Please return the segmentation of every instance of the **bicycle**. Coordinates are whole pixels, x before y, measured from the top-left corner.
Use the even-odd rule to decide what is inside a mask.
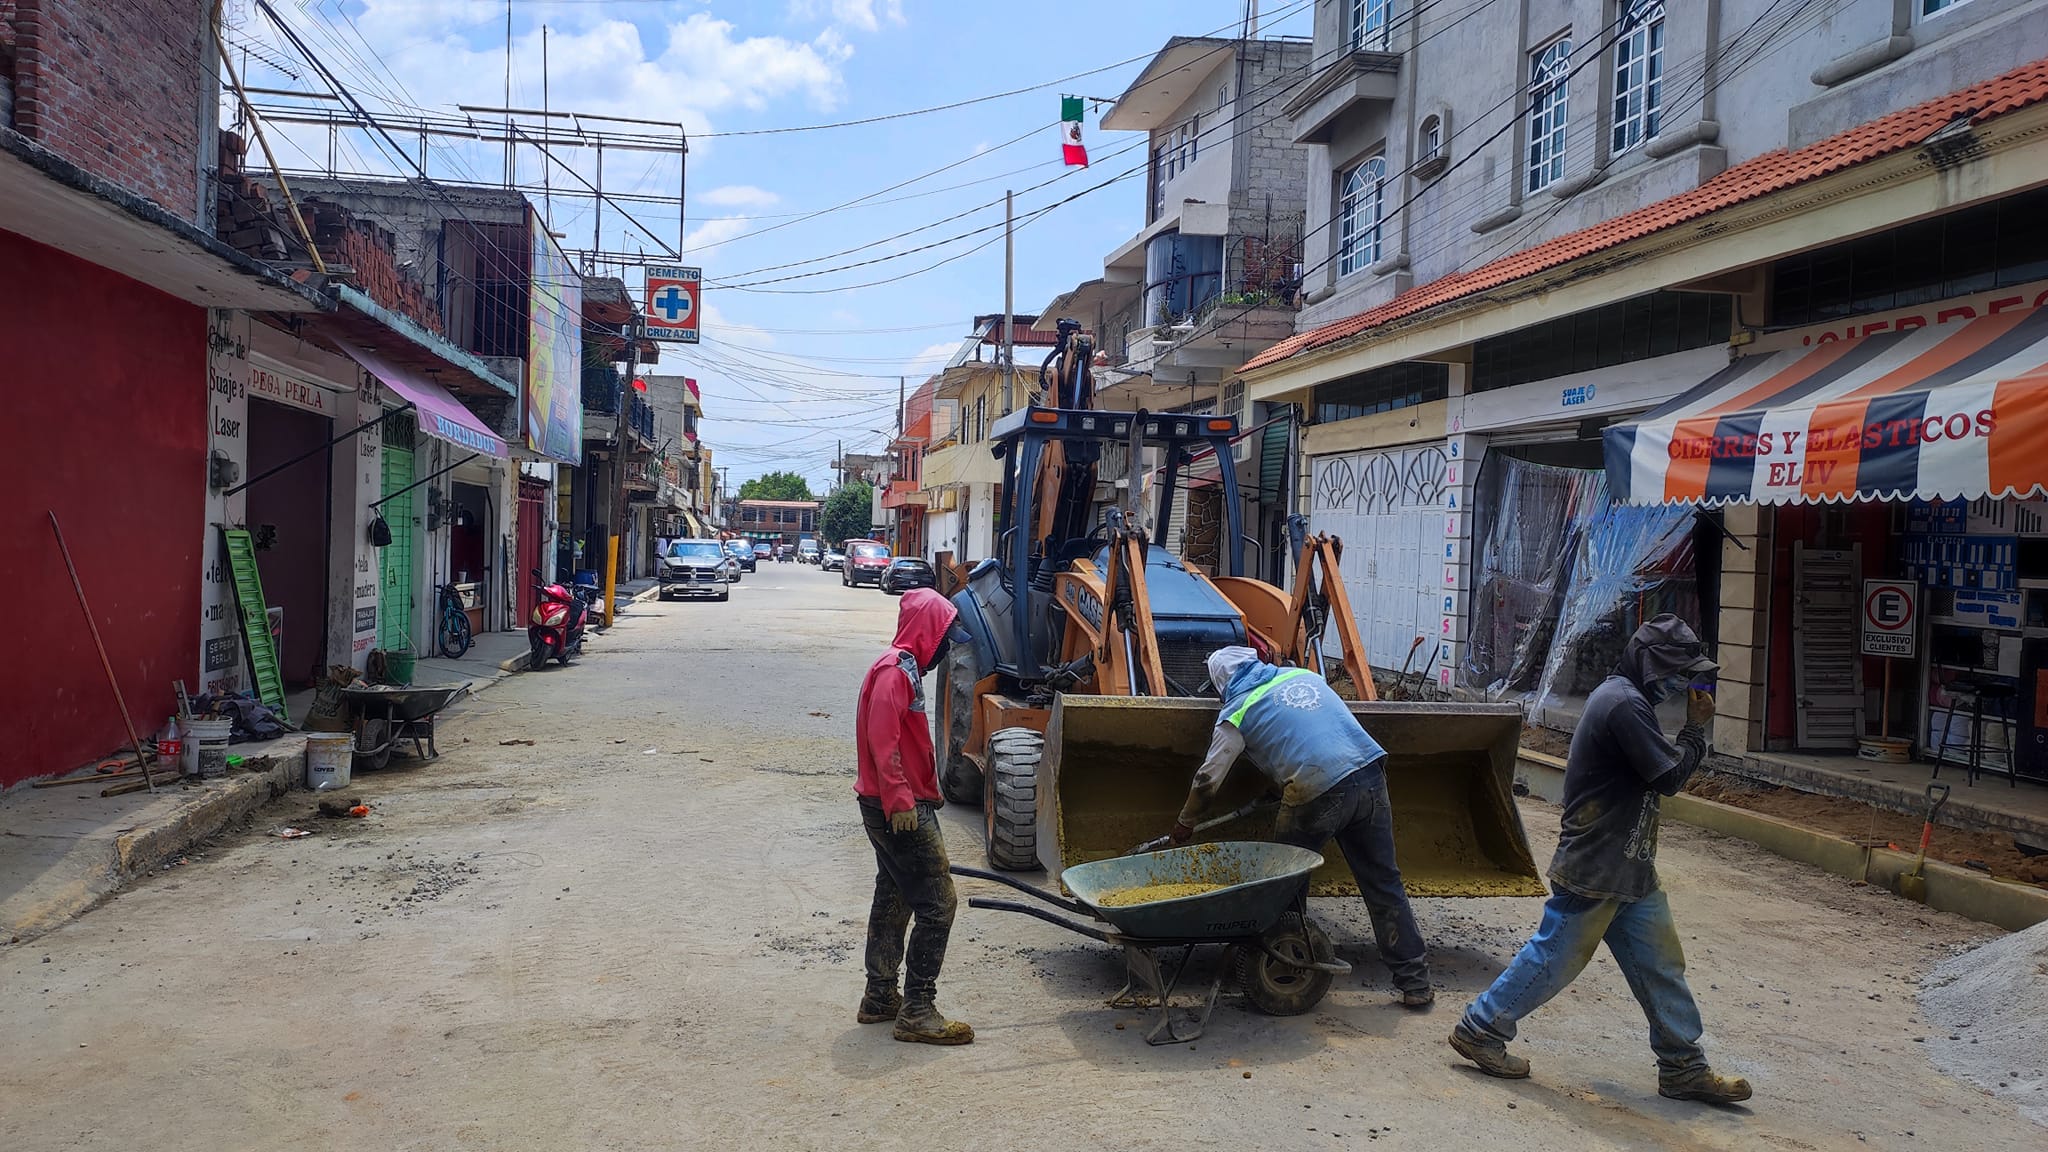
[[[459,592],[454,583],[439,586],[440,617],[437,632],[437,648],[445,658],[460,659],[471,647],[473,642],[472,629]]]

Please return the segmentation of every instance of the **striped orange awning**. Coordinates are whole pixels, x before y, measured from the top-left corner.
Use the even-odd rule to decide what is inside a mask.
[[[1762,504],[1910,498],[1943,499],[2033,495],[2048,486],[2048,308],[2034,307],[1985,315],[1960,324],[1914,328],[1744,358],[1636,422],[1607,429],[1603,441],[1610,491],[1622,502],[1637,504],[1749,501]]]

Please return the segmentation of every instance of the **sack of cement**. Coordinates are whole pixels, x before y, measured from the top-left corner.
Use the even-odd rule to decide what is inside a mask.
[[[361,679],[361,675],[350,665],[332,665],[327,676],[317,685],[314,698],[303,724],[304,730],[322,732],[342,732],[351,730],[352,718],[343,690]]]

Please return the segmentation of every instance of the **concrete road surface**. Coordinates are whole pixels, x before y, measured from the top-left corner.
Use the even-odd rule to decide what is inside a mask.
[[[1703,833],[1667,828],[1662,860],[1718,1066],[1755,1081],[1752,1106],[1721,1111],[1659,1099],[1640,1014],[1605,954],[1575,988],[1525,1025],[1531,1081],[1491,1082],[1464,1066],[1443,1043],[1459,1008],[1492,977],[1536,921],[1535,900],[1426,901],[1417,909],[1434,948],[1441,1005],[1424,1015],[1395,1007],[1356,901],[1318,900],[1315,910],[1359,969],[1307,1017],[1267,1019],[1228,994],[1199,1044],[1149,1049],[1134,1014],[1102,1006],[1122,977],[1111,950],[1023,917],[961,909],[941,999],[981,1037],[965,1050],[908,1046],[852,1021],[873,863],[852,803],[852,699],[859,676],[892,629],[896,600],[805,566],[767,565],[724,603],[645,604],[574,667],[512,678],[445,724],[441,761],[358,778],[375,814],[362,821],[318,821],[304,793],[271,807],[254,828],[41,940],[0,951],[0,1147],[27,1149],[807,1149],[1515,1149],[2031,1149],[2048,1136],[1999,1103],[1936,1073],[1924,1058],[1913,983],[1925,968],[1984,931]],[[981,859],[977,821],[952,811],[947,831],[956,861]],[[1555,808],[1523,809],[1540,859],[1554,839]],[[306,840],[267,835],[288,822],[319,828]]]

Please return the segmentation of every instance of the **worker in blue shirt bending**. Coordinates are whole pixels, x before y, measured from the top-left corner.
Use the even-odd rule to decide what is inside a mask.
[[[1192,839],[1193,826],[1241,755],[1246,755],[1280,791],[1282,803],[1273,838],[1318,852],[1334,837],[1348,863],[1368,910],[1380,957],[1391,971],[1402,1005],[1420,1010],[1434,1002],[1425,950],[1396,861],[1390,806],[1384,772],[1385,752],[1323,678],[1309,669],[1276,667],[1262,662],[1253,648],[1222,647],[1208,657],[1209,680],[1223,700],[1210,745],[1171,837],[1176,845]]]

